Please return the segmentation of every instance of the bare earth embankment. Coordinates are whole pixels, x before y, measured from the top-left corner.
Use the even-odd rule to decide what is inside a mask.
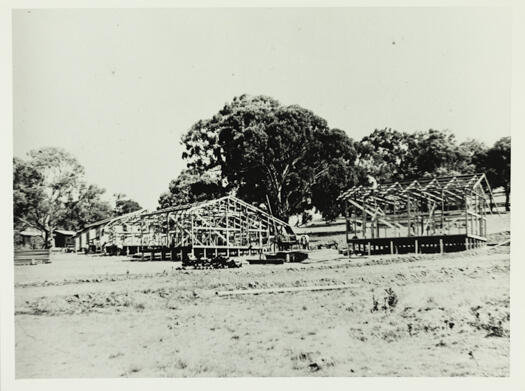
[[[209,270],[176,270],[177,262],[130,262],[120,258],[60,255],[50,265],[22,266],[15,269],[16,378],[68,377],[171,376],[509,376],[509,246],[455,254],[439,255],[382,256],[350,260],[342,259],[333,249],[314,252],[309,263],[266,266],[245,266],[239,269]],[[349,284],[352,288],[341,290],[218,297],[215,292],[223,290],[320,285]]]

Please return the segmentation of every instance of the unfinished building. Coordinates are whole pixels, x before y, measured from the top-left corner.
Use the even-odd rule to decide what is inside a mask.
[[[338,197],[343,204],[346,220],[346,239],[349,252],[367,254],[427,253],[460,251],[485,245],[487,236],[486,214],[491,211],[492,195],[489,184],[484,173],[432,178],[422,178],[417,180],[381,183],[368,186],[354,186]]]
[[[231,256],[264,253],[274,249],[277,238],[286,238],[294,235],[292,228],[289,224],[233,196],[230,195],[213,200],[168,208],[140,215],[139,229],[141,233],[141,251],[150,253],[152,259],[159,252],[162,259],[166,258],[169,252],[171,260],[180,259],[186,256],[210,258],[218,255]]]
[[[77,251],[130,255],[140,253],[142,258],[146,256],[152,260],[157,254],[163,259],[179,260],[187,256],[197,257],[232,256],[263,253],[275,248],[278,238],[280,242],[294,236],[293,230],[289,224],[233,196],[226,196],[218,199],[168,208],[151,212],[141,210],[124,215],[99,221],[88,225],[76,234],[75,238]]]
[[[95,253],[102,252],[111,254],[124,253],[135,253],[139,251],[141,245],[140,218],[141,214],[146,213],[145,209],[114,217],[104,219],[87,225],[81,230],[77,232],[74,238],[76,251],[91,252]]]

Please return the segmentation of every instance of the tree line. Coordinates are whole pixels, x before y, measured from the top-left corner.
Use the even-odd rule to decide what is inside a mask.
[[[296,105],[285,106],[271,97],[243,95],[235,98],[210,118],[196,122],[183,136],[185,169],[169,183],[169,190],[159,196],[158,209],[215,198],[232,193],[246,201],[266,208],[277,217],[286,221],[291,215],[301,215],[304,222],[310,217],[309,212],[315,207],[327,221],[335,219],[341,212],[337,197],[352,185],[367,184],[370,176],[377,181],[408,180],[423,177],[485,172],[493,188],[504,187],[508,211],[510,192],[510,137],[503,137],[490,147],[474,139],[459,143],[451,132],[433,129],[412,133],[387,128],[374,130],[371,134],[357,141],[352,139],[343,130],[330,128],[325,120],[311,111]],[[86,182],[84,169],[74,156],[60,148],[49,147],[30,151],[27,159],[13,158],[13,207],[15,232],[31,226],[44,232],[46,244],[56,229],[79,230],[89,223],[141,209],[140,205],[123,194],[114,194],[114,205],[102,199],[105,189]]]
[[[49,246],[55,229],[78,230],[90,223],[107,218],[120,215],[141,209],[140,205],[135,201],[128,198],[123,194],[114,194],[115,201],[114,206],[100,197],[106,192],[103,188],[86,182],[84,167],[68,152],[60,148],[50,147],[30,151],[27,159],[13,158],[13,207],[15,232],[29,227],[39,229],[44,235],[44,243]]]
[[[506,197],[506,206],[508,211],[510,192],[510,137],[502,137],[491,147],[472,139],[459,143],[450,131],[432,129],[410,133],[389,128],[377,129],[360,140],[353,140],[343,130],[330,128],[325,120],[311,111],[296,105],[285,106],[271,97],[243,95],[235,98],[209,119],[199,120],[183,135],[182,142],[185,149],[182,156],[187,166],[169,185],[169,190],[159,197],[159,208],[189,203],[220,196],[233,192],[246,201],[269,206],[273,214],[286,221],[291,215],[302,214],[304,220],[308,219],[308,211],[315,207],[327,221],[335,219],[341,212],[337,197],[346,189],[354,185],[366,183],[371,175],[376,181],[405,180],[427,177],[485,172],[493,189],[503,187]]]

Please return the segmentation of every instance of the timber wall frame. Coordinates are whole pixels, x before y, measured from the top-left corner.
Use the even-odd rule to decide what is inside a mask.
[[[266,252],[275,247],[275,235],[294,235],[290,225],[251,205],[233,196],[226,196],[213,200],[163,209],[152,212],[141,211],[107,223],[104,228],[104,232],[107,236],[106,249],[114,248],[119,253],[132,253],[141,252],[143,258],[145,252],[149,252],[152,260],[158,251],[165,260],[169,252],[171,260],[183,258],[190,255],[194,257],[210,257],[220,255],[228,256]]]
[[[367,254],[381,253],[424,252],[437,252],[458,251],[480,246],[486,242],[487,229],[486,214],[493,202],[493,196],[485,174],[464,175],[429,178],[422,178],[417,180],[382,183],[376,186],[354,186],[343,193],[339,199],[343,204],[346,221],[346,239],[349,248],[355,252]]]
[[[128,254],[131,248],[136,253],[141,243],[140,232],[137,227],[140,220],[140,215],[148,212],[144,209],[119,216],[106,219],[87,225],[84,229],[80,231],[75,235],[76,247],[77,251],[88,251],[112,253],[125,249]]]

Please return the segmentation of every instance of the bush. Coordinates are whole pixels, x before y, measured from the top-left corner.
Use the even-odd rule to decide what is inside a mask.
[[[393,311],[396,306],[397,306],[398,302],[398,297],[396,293],[391,288],[385,289],[386,296],[383,299],[384,304],[380,308],[385,311],[389,310]],[[379,302],[375,297],[373,294],[372,299],[372,307],[371,312],[375,312],[379,310]]]
[[[379,303],[377,299],[376,299],[374,295],[373,294],[372,299],[373,305],[371,311],[371,312],[375,312],[379,310],[379,307],[378,309]]]
[[[389,309],[392,310],[397,306],[398,302],[398,297],[396,293],[390,288],[389,288],[384,291],[388,295],[384,298],[385,302],[384,308],[385,310]]]

